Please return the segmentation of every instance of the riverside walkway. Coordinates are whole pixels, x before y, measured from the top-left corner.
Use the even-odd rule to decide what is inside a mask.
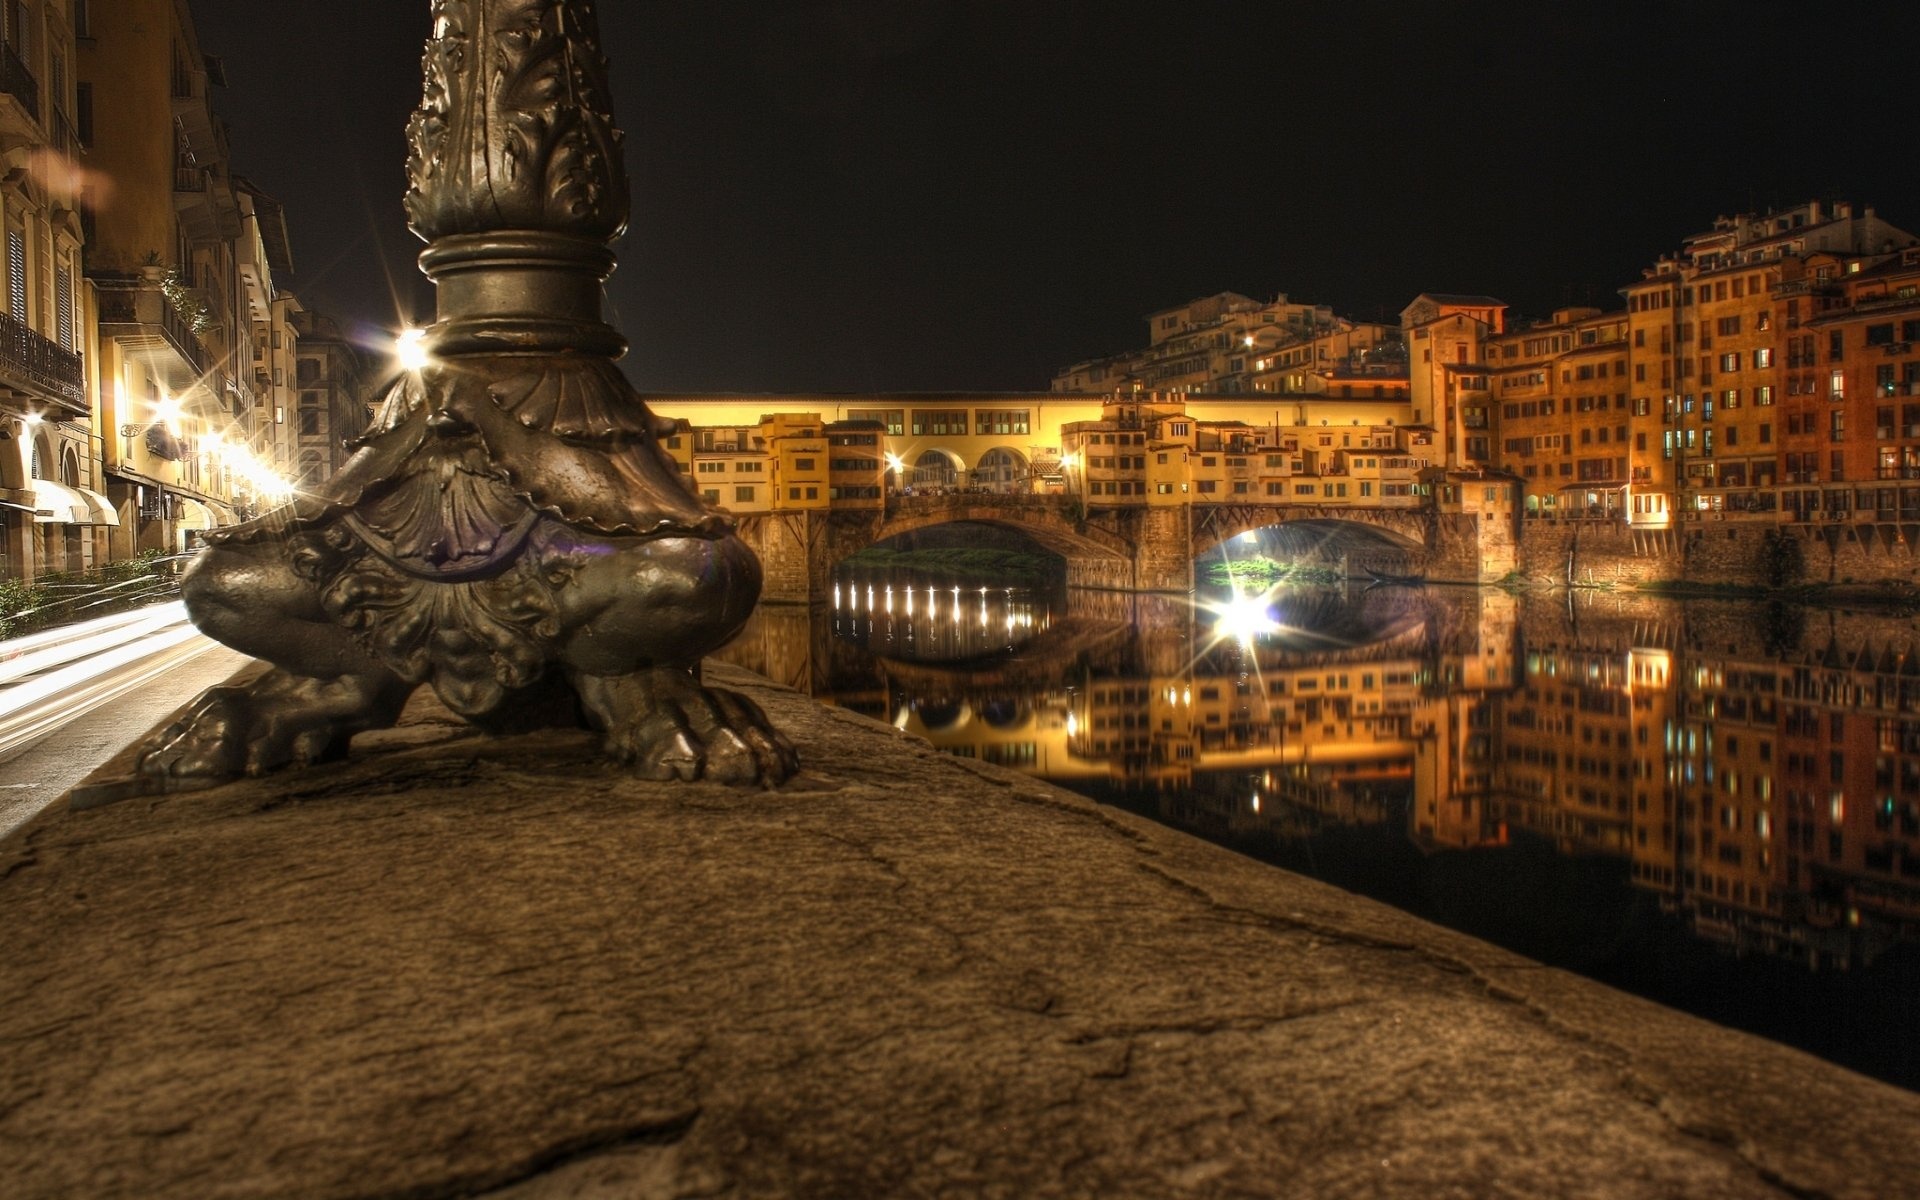
[[[998,769],[934,754],[924,743],[721,667],[718,680],[754,693],[803,749],[805,774],[775,793],[637,783],[595,761],[589,736],[565,731],[486,741],[419,698],[402,728],[366,739],[351,761],[188,795],[44,814],[0,846],[0,1173],[15,1200],[46,1197],[1008,1197],[1887,1197],[1920,1194],[1920,1097],[1620,994]]]

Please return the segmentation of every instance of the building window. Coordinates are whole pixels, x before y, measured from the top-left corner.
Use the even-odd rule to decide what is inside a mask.
[[[976,415],[976,434],[981,435],[1029,434],[1030,416],[1029,410],[977,410]]]
[[[848,419],[854,421],[870,421],[882,424],[890,436],[904,436],[904,411],[897,410],[849,410]]]
[[[794,469],[797,471],[812,471],[816,469],[816,459],[809,457],[805,458],[796,458],[794,461]]]
[[[966,410],[912,410],[912,432],[914,436],[965,436],[968,432],[968,415]]]
[[[1758,348],[1753,351],[1752,362],[1755,369],[1763,369],[1772,367],[1772,348]]]
[[[27,321],[26,276],[26,247],[24,230],[10,226],[6,233],[7,275],[7,310],[14,320],[24,325]]]
[[[752,486],[736,486],[735,491],[735,498],[736,502],[752,502],[755,498],[755,488]]]
[[[56,273],[55,318],[58,344],[64,349],[74,350],[73,275],[71,269],[63,264]]]

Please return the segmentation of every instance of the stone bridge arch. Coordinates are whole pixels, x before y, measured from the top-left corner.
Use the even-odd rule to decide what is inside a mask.
[[[1403,564],[1402,569],[1423,570],[1431,563],[1431,515],[1414,509],[1372,509],[1319,506],[1218,505],[1196,510],[1191,549],[1198,560],[1247,533],[1273,529],[1294,529],[1343,544],[1340,548],[1360,552],[1363,560]]]
[[[930,497],[904,497],[895,502],[881,520],[859,527],[844,522],[835,524],[823,565],[827,576],[850,555],[889,539],[944,525],[962,523],[984,524],[1017,531],[1065,561],[1070,586],[1131,588],[1136,544],[1121,534],[1082,521],[1076,502],[1065,497],[979,492]]]
[[[1133,542],[1121,535],[1080,520],[1076,501],[1069,498],[1026,494],[960,493],[946,496],[903,498],[891,505],[884,519],[872,527],[862,546],[857,538],[843,541],[833,565],[848,555],[878,542],[945,524],[964,523],[988,524],[1017,530],[1063,558],[1094,556],[1125,558],[1134,554]]]
[[[1070,586],[1129,589],[1136,586],[1136,546],[1123,533],[1081,520],[1076,502],[1064,497],[983,493],[950,493],[942,495],[894,498],[885,511],[819,513],[809,512],[751,514],[740,517],[740,534],[761,558],[765,579],[762,598],[774,603],[811,602],[830,595],[833,570],[852,554],[894,537],[947,524],[978,523],[1016,530],[1065,561]]]

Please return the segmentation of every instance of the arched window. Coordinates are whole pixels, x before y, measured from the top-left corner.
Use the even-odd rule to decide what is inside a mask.
[[[1029,475],[1027,463],[1014,451],[1002,448],[996,448],[984,453],[970,475],[974,484],[992,491],[1005,493],[1025,490]]]
[[[942,451],[932,450],[924,453],[916,460],[908,481],[912,486],[919,487],[953,486],[956,481],[957,471],[953,460]]]

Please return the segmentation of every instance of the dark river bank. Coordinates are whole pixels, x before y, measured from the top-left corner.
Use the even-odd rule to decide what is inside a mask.
[[[843,571],[831,606],[763,609],[723,658],[924,737],[945,752],[1004,765],[1677,1008],[1790,1044],[1883,1079],[1920,1090],[1920,622],[1908,617],[1599,593],[1512,595],[1496,590],[1302,584],[1239,603],[1222,587],[1185,598],[1000,586],[899,571]]]

